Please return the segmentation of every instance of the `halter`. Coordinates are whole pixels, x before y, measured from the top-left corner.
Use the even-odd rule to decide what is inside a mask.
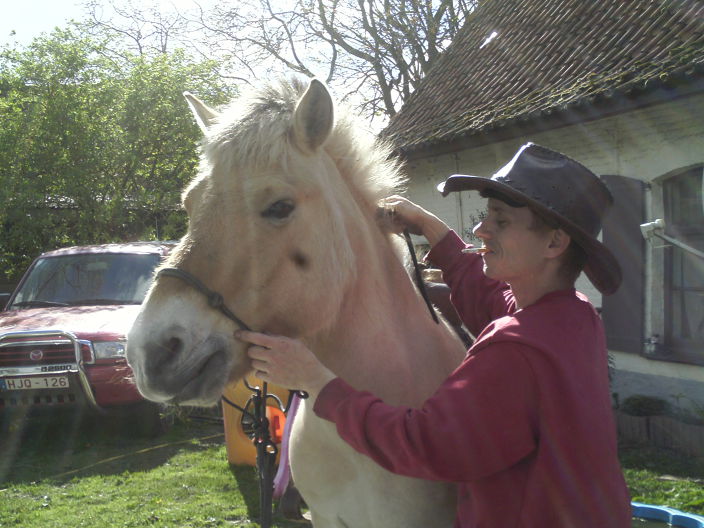
[[[270,435],[269,422],[266,416],[266,404],[269,399],[275,400],[282,411],[287,414],[295,396],[306,399],[309,395],[304,391],[291,390],[285,407],[276,395],[267,393],[267,385],[265,381],[262,387],[250,386],[245,377],[244,384],[252,393],[244,408],[234,403],[224,396],[220,397],[225,403],[239,410],[242,414],[241,422],[244,432],[252,439],[257,451],[256,459],[259,476],[259,483],[261,518],[261,528],[270,528],[272,521],[273,487],[275,463],[278,450]],[[156,275],[156,279],[162,276],[167,276],[180,279],[205,296],[209,306],[217,310],[245,331],[252,331],[250,327],[239,318],[225,305],[223,296],[217,292],[210,289],[193,275],[181,269],[173,267],[160,269]],[[434,321],[439,324],[438,316],[428,296],[408,230],[404,230],[404,236],[412,258],[417,285]]]
[[[224,396],[220,397],[225,403],[239,410],[242,414],[241,423],[244,431],[252,440],[257,452],[256,458],[259,477],[259,484],[261,519],[261,528],[270,528],[272,520],[273,486],[275,467],[275,462],[278,451],[276,444],[272,441],[269,428],[269,421],[266,416],[266,404],[268,400],[274,400],[282,411],[287,414],[295,396],[304,399],[309,395],[304,391],[289,390],[289,397],[285,408],[280,399],[274,394],[268,394],[267,389],[268,385],[265,381],[262,387],[250,385],[245,377],[244,384],[253,393],[243,408]],[[156,279],[162,276],[167,276],[180,279],[205,296],[209,306],[219,311],[243,330],[252,331],[250,327],[239,318],[225,305],[223,296],[215,291],[211,290],[192,274],[178,268],[163,268],[156,273]]]
[[[220,311],[221,313],[234,322],[242,329],[246,331],[252,331],[250,327],[239,318],[225,305],[223,296],[217,292],[209,289],[197,278],[193,275],[178,268],[162,268],[156,275],[157,280],[161,276],[169,276],[180,279],[189,284],[195,289],[201,293],[206,297],[209,306]]]

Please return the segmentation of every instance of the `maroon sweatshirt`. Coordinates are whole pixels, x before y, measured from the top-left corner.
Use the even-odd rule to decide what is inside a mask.
[[[320,392],[313,408],[320,417],[334,422],[342,438],[391,472],[408,476],[459,483],[459,496],[455,526],[469,528],[627,528],[631,526],[630,499],[617,457],[617,442],[610,400],[604,330],[598,314],[584,296],[574,290],[552,292],[526,308],[517,311],[509,286],[483,276],[481,257],[460,253],[465,245],[453,231],[435,246],[428,257],[441,268],[452,291],[452,301],[469,330],[478,337],[462,363],[419,409],[387,405],[372,394],[356,390],[337,377]]]

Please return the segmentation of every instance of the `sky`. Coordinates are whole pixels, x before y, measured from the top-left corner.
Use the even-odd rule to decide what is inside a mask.
[[[82,4],[82,0],[2,0],[2,8],[0,14],[0,46],[16,41],[22,45],[26,45],[43,32],[49,33],[57,26],[63,27],[70,19],[81,20],[87,17],[86,11]],[[166,7],[186,8],[193,5],[194,0],[153,0],[149,3],[162,4]],[[13,29],[17,34],[13,37],[9,36]]]
[[[2,13],[0,17],[0,45],[4,45],[14,40],[23,45],[30,43],[32,39],[38,36],[43,32],[50,32],[55,26],[63,26],[72,18],[79,20],[84,17],[84,11],[79,0],[15,0],[3,2]],[[13,29],[16,33],[16,37],[10,37],[10,33]]]

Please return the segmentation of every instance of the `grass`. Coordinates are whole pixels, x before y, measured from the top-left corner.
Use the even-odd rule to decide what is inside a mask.
[[[247,466],[229,467],[220,424],[194,421],[176,424],[168,433],[157,438],[134,438],[124,431],[129,428],[103,421],[77,425],[65,421],[53,422],[39,421],[3,434],[0,455],[0,527],[157,527],[182,528],[231,527],[258,527],[258,494],[255,468]],[[696,461],[672,453],[640,448],[628,448],[621,451],[622,464],[635,501],[664,505],[694,513],[704,514],[704,460]],[[304,527],[308,524],[275,517],[274,526],[283,528]]]
[[[693,459],[668,450],[645,447],[621,448],[620,455],[621,464],[634,502],[665,506],[704,516],[704,458]]]
[[[6,442],[5,436],[0,457],[0,527],[152,527],[205,528],[226,526],[259,527],[258,485],[255,468],[247,466],[229,467],[221,424],[195,423],[178,424],[165,435],[154,439],[134,439],[127,434],[91,426],[72,430],[63,422],[56,424],[33,424],[24,430],[11,432],[10,436],[23,441]],[[276,518],[276,527],[301,527],[302,523]],[[16,448],[7,450],[5,446],[13,444]]]

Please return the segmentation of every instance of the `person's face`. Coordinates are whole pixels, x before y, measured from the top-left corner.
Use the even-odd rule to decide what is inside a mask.
[[[489,198],[487,205],[487,216],[475,226],[473,232],[481,240],[488,251],[482,255],[484,263],[484,272],[488,277],[511,284],[517,281],[529,281],[541,271],[545,264],[547,251],[550,245],[552,231],[531,229],[533,222],[533,212],[527,207],[512,207],[497,199]]]

